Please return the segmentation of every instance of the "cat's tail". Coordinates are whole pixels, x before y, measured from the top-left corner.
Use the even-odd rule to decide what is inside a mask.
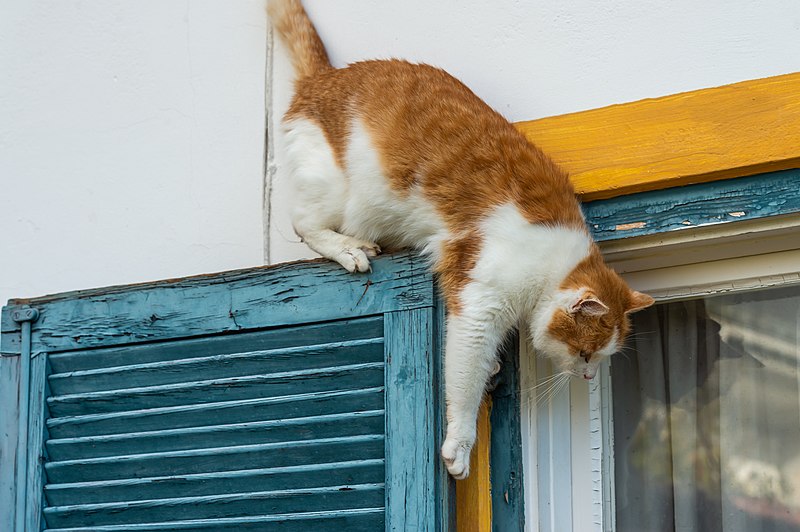
[[[288,49],[298,80],[318,73],[323,70],[332,68],[331,64],[324,46],[317,32],[299,0],[267,0],[267,11],[273,27]]]

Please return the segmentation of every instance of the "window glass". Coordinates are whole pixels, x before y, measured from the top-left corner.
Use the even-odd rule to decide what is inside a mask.
[[[740,531],[745,532],[800,531],[800,396],[798,392],[800,336],[800,286],[789,286],[657,305],[634,316],[634,330],[627,351],[614,357],[612,367],[615,455],[616,519],[618,531]]]

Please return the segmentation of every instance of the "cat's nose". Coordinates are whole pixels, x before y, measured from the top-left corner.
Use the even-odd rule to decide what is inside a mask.
[[[586,380],[592,380],[594,376],[595,375],[584,374],[583,378]]]

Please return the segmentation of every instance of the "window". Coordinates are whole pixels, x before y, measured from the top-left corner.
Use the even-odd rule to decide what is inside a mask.
[[[800,530],[800,307],[800,285],[789,286],[663,303],[636,315],[630,354],[617,358],[611,368],[614,398],[614,441],[617,530],[684,530],[736,532]]]

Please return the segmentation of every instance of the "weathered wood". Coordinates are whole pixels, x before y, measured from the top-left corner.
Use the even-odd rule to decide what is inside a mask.
[[[374,315],[392,311],[433,306],[433,284],[426,263],[414,254],[395,254],[380,257],[372,261],[373,272],[366,274],[352,274],[330,261],[312,261],[230,272],[171,281],[108,288],[27,300],[11,300],[10,305],[28,304],[39,309],[41,316],[34,331],[34,342],[38,350],[50,352],[197,336]],[[18,326],[2,321],[3,333],[18,330]]]
[[[9,356],[18,355],[21,351],[21,334],[17,323],[12,322],[9,326],[10,330],[6,331],[0,332],[0,356]],[[12,308],[4,307],[0,316],[9,316]]]
[[[383,502],[384,494],[383,483],[376,484],[331,486],[290,490],[264,491],[194,497],[174,497],[165,499],[115,503],[88,504],[47,508],[44,512],[48,527],[93,526],[196,519],[219,519],[252,515],[299,513],[313,509],[317,511],[328,511],[380,507]]]
[[[27,487],[26,491],[28,500],[27,505],[24,531],[41,529],[41,517],[44,504],[42,491],[45,480],[43,465],[45,454],[43,448],[43,442],[47,437],[45,424],[46,414],[46,393],[47,355],[42,353],[32,358],[31,363],[31,373],[28,432],[26,453],[27,457]]]
[[[18,416],[16,430],[18,437],[14,475],[15,475],[15,520],[13,530],[17,532],[24,532],[27,526],[29,499],[29,472],[35,465],[29,458],[29,439],[31,434],[30,427],[33,415],[30,409],[32,376],[31,330],[30,323],[21,323],[22,329],[21,333],[22,341],[20,360],[18,398]]]
[[[18,392],[19,388],[20,356],[0,356],[0,509],[0,530],[13,532],[15,524],[15,504],[17,484],[15,475],[18,440],[19,399]]]
[[[383,529],[384,512],[382,508],[362,508],[358,509],[255,516],[215,519],[209,519],[121,525],[106,525],[86,527],[62,528],[48,528],[47,532],[150,532],[154,531],[165,532],[170,531],[193,532],[216,532],[229,529],[242,530],[250,532],[272,532],[276,530],[283,532],[308,532],[312,530],[338,530],[350,532],[373,532]]]
[[[383,338],[371,338],[359,340],[262,351],[256,351],[154,362],[53,374],[48,379],[53,395],[60,395],[111,390],[136,386],[149,386],[185,382],[187,375],[191,375],[192,380],[201,381],[251,375],[305,370],[335,366],[345,361],[349,364],[381,362],[383,358]]]
[[[142,431],[154,431],[187,427],[200,427],[221,424],[235,420],[239,422],[267,421],[277,419],[289,419],[306,416],[329,415],[380,409],[384,407],[383,386],[352,390],[319,392],[264,398],[183,405],[148,409],[64,417],[48,419],[47,424],[51,438],[70,438],[84,436],[106,435],[128,433],[133,426]]]
[[[524,482],[523,478],[520,409],[519,348],[519,334],[513,334],[499,354],[501,370],[496,377],[497,385],[492,393],[490,462],[491,466],[492,530],[498,532],[525,530],[524,493]]]
[[[389,313],[385,316],[386,369],[386,531],[437,530],[441,525],[437,523],[436,484],[436,461],[438,457],[433,436],[436,426],[434,404],[434,368],[436,363],[434,337],[434,310],[429,308]]]
[[[50,460],[56,461],[124,455],[134,447],[138,453],[150,453],[177,450],[298,441],[375,434],[382,434],[384,429],[384,410],[371,411],[321,416],[185,428],[65,439],[49,439],[46,445]]]
[[[769,78],[747,81],[726,86],[689,92],[521,123],[516,126],[532,141],[570,173],[578,192],[585,201],[694,183],[706,182],[800,167],[800,72]]]
[[[271,374],[229,378],[155,386],[146,386],[117,390],[48,397],[48,405],[53,416],[66,416],[146,409],[195,403],[249,399],[259,397],[376,387],[383,384],[383,363],[368,363]]]
[[[654,234],[703,226],[796,213],[800,212],[800,170],[795,169],[774,173],[643,193],[584,204],[587,222],[596,240],[601,241]]]
[[[158,476],[168,471],[175,475],[220,471],[231,471],[252,468],[279,467],[298,465],[305,463],[322,463],[360,459],[384,458],[384,435],[375,435],[329,438],[321,440],[202,449],[135,454],[136,449],[132,449],[124,456],[107,457],[47,463],[45,467],[50,482],[59,483],[81,482]]]
[[[439,450],[446,437],[446,400],[444,376],[444,358],[446,335],[446,311],[444,300],[438,297],[434,309],[434,337],[433,344],[436,350],[434,370],[435,418],[435,441],[434,445],[437,459],[435,459],[436,473],[437,530],[447,532],[455,530],[456,524],[457,505],[454,479],[450,476],[444,463],[439,457]]]
[[[57,484],[48,484],[45,488],[48,503],[54,506],[161,499],[171,498],[178,494],[188,497],[285,489],[298,489],[355,484],[383,483],[385,475],[385,464],[383,459],[369,459],[294,466],[153,477]]]
[[[383,331],[382,315],[364,318],[340,320],[318,324],[307,324],[291,327],[282,327],[260,331],[153,343],[63,352],[48,355],[53,373],[60,373],[156,362],[162,362],[262,350],[262,351],[310,346],[382,337]]]

